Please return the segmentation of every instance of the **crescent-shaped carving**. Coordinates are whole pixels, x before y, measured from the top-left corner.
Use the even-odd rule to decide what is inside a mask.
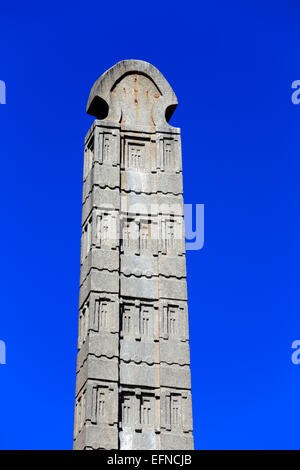
[[[108,70],[95,82],[90,93],[87,106],[87,113],[92,115],[101,120],[106,119],[109,121],[119,123],[125,127],[135,125],[163,126],[167,124],[177,106],[178,102],[175,94],[171,87],[159,70],[149,63],[139,60],[125,60],[118,63]]]

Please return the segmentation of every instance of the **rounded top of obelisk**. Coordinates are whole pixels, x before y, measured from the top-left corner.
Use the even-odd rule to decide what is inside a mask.
[[[92,115],[99,119],[106,119],[113,122],[120,123],[126,127],[135,125],[152,126],[165,125],[170,119],[178,103],[176,96],[170,85],[158,69],[151,64],[141,60],[130,59],[121,61],[116,64],[105,72],[94,84],[90,93],[87,106],[87,113]]]

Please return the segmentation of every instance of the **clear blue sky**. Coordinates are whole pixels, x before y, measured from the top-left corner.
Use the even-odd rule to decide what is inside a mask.
[[[70,449],[72,445],[79,275],[83,139],[94,118],[84,113],[91,85],[107,69],[122,59],[135,58],[151,62],[164,74],[178,96],[179,105],[170,123],[182,128],[185,203],[205,203],[205,247],[200,251],[187,254],[195,443],[196,449],[300,449],[299,429],[300,415],[300,367],[291,363],[291,342],[300,338],[299,243],[300,107],[291,103],[291,82],[300,78],[299,1],[214,2],[188,1],[70,2],[1,2],[0,77],[7,84],[7,105],[0,105],[0,150],[2,167],[1,200],[1,301],[0,338],[7,344],[7,365],[0,365],[0,449]]]

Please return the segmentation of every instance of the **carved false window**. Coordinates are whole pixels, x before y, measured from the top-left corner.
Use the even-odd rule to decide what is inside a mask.
[[[109,312],[110,306],[110,301],[107,299],[96,299],[95,301],[94,312],[93,323],[92,327],[94,331],[105,332],[109,330],[110,322]]]
[[[166,244],[167,252],[174,250],[175,246],[175,230],[174,221],[167,221],[166,224]]]
[[[122,306],[122,317],[121,321],[122,327],[122,332],[123,336],[127,336],[131,334],[132,334],[134,313],[133,311],[134,307],[135,306],[127,305],[126,304]]]
[[[104,163],[109,162],[110,148],[110,140],[108,136],[104,135],[103,138],[103,161]]]
[[[113,397],[111,394],[111,389],[107,386],[99,386],[95,385],[92,389],[91,417],[91,422],[94,424],[99,424],[108,423],[110,420],[110,409]]]
[[[75,410],[76,415],[75,428],[75,436],[80,430],[81,412],[81,398],[80,396],[77,400]]]
[[[94,155],[94,143],[93,138],[87,145],[85,149],[84,162],[84,178],[87,176],[92,167]]]
[[[105,132],[99,131],[98,136],[98,149],[97,147],[98,152],[96,153],[95,157],[100,164],[108,164],[114,166],[116,166],[118,162],[118,140],[117,135],[114,131],[110,132]]]
[[[176,248],[177,244],[176,241],[178,238],[178,230],[175,221],[173,217],[170,217],[166,218],[162,218],[161,223],[161,245],[162,253],[165,254],[172,254],[170,255],[176,254]]]
[[[173,429],[180,428],[181,424],[181,399],[180,395],[171,395],[171,428]]]
[[[174,171],[178,172],[180,169],[180,165],[178,152],[180,153],[178,146],[178,140],[170,138],[165,138],[161,135],[158,140],[158,167],[163,171],[169,171],[173,172]]]
[[[110,214],[98,214],[96,221],[96,246],[99,248],[112,248],[114,239],[116,238],[116,232],[115,221],[114,217]]]
[[[98,423],[100,422],[104,422],[105,420],[106,402],[105,397],[105,393],[99,391],[98,396]]]
[[[139,238],[139,242],[140,254],[147,254],[151,253],[152,247],[151,223],[152,222],[145,221],[141,221],[140,224]]]
[[[86,223],[83,228],[82,235],[82,263],[83,261],[89,252],[91,248],[92,225],[92,218],[90,218]]]
[[[175,256],[184,254],[184,249],[185,243],[184,232],[183,217],[174,217],[174,215],[169,215],[161,218],[160,223],[160,232],[161,238],[160,242],[161,252],[168,255]]]
[[[154,426],[155,416],[155,411],[154,407],[155,405],[154,396],[152,396],[147,394],[145,395],[143,394],[139,396],[140,416],[140,423],[142,427]]]
[[[123,235],[122,239],[123,243],[123,249],[125,250],[130,248],[130,223],[129,221],[125,221],[123,225]]]
[[[129,394],[124,394],[122,398],[122,427],[126,427],[129,426],[133,424],[133,400],[134,396]]]
[[[80,424],[80,428],[81,430],[85,422],[86,400],[86,394],[87,393],[83,392],[81,402],[81,417]]]
[[[79,313],[79,328],[78,345],[78,349],[80,349],[82,345],[86,340],[88,332],[89,322],[89,303],[86,303],[83,307]]]
[[[177,323],[176,325],[177,317],[177,312],[178,308],[177,307],[169,306],[168,309],[168,334],[171,336],[176,336],[177,328]]]
[[[141,223],[140,232],[140,244],[141,250],[147,250],[149,245],[149,237],[150,239],[149,232],[149,224],[144,222]]]
[[[139,315],[140,333],[141,337],[152,337],[153,335],[153,307],[150,305],[141,305],[139,311]]]
[[[101,236],[103,244],[107,244],[107,243],[109,239],[109,217],[107,216],[103,216],[102,221],[102,228],[101,226],[102,238]]]
[[[173,157],[171,143],[165,141],[164,148],[163,159],[164,159],[163,163],[165,171],[166,170],[172,170],[174,166],[173,161]]]
[[[130,145],[129,148],[129,161],[128,168],[131,169],[139,170],[143,168],[142,157],[142,147],[140,146],[134,145]]]
[[[104,331],[108,329],[108,302],[104,301],[102,301],[100,302],[99,311],[99,324],[100,330],[102,330]]]
[[[102,215],[97,215],[96,222],[96,245],[97,247],[101,247],[101,229],[102,219]]]
[[[151,402],[150,398],[142,397],[141,402],[141,424],[146,426],[152,424],[152,418],[151,413],[152,411],[151,406]]]
[[[86,396],[85,389],[80,396],[76,399],[75,408],[75,435],[77,435],[81,430],[85,422],[85,416],[86,400]]]
[[[165,305],[163,308],[162,329],[163,336],[172,338],[173,337],[177,337],[179,332],[178,329],[179,314],[178,316],[179,307],[175,305]]]
[[[141,335],[145,336],[149,336],[149,326],[150,320],[149,316],[145,310],[144,310],[141,315]]]
[[[139,239],[138,226],[134,219],[124,219],[122,223],[122,241],[121,245],[123,253],[136,253],[138,250]]]
[[[139,171],[143,171],[145,168],[145,147],[144,143],[138,142],[130,142],[126,140],[122,153],[122,168],[130,170]]]

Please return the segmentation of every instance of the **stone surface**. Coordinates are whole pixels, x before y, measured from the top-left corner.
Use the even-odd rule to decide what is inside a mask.
[[[170,126],[168,122],[177,105],[177,98],[162,74],[150,64],[136,60],[125,60],[117,64],[102,75],[92,87],[86,111],[97,118],[88,132],[85,141],[82,204],[82,227],[78,347],[74,435],[74,449],[193,449],[193,432],[187,298],[180,129]]]

